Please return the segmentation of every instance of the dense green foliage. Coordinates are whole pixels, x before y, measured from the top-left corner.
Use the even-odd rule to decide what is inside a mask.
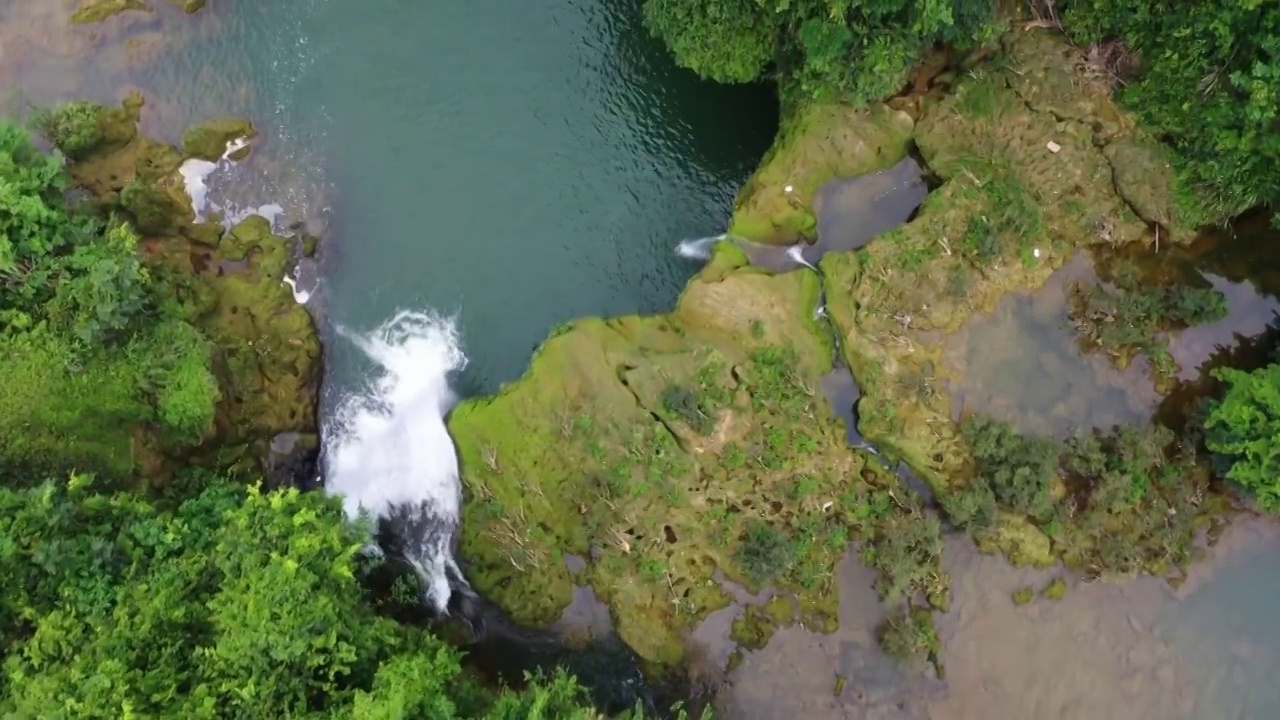
[[[1120,98],[1139,115],[1144,124],[1179,152],[1181,174],[1208,200],[1207,207],[1193,209],[1192,217],[1206,221],[1232,215],[1254,205],[1280,200],[1280,81],[1280,4],[1272,0],[1222,0],[1218,2],[1181,2],[1174,0],[1071,0],[1064,16],[1065,28],[1081,44],[1118,40],[1138,59],[1139,73],[1119,89]]]
[[[994,21],[992,0],[645,0],[644,9],[645,24],[670,47],[678,63],[708,78],[722,82],[748,82],[759,78],[774,66],[807,97],[822,99],[847,99],[859,103],[882,98],[901,89],[922,53],[937,42],[969,44],[992,39],[999,27]]]
[[[1259,505],[1272,512],[1280,512],[1280,365],[1273,364],[1250,373],[1229,368],[1214,370],[1214,377],[1226,383],[1228,388],[1222,400],[1213,405],[1205,422],[1205,445],[1213,452],[1222,454],[1232,461],[1227,476],[1255,494]]]
[[[414,718],[448,720],[455,718],[594,718],[577,686],[562,674],[522,692],[493,694],[469,683],[460,672],[459,655],[430,634],[405,628],[372,612],[360,582],[363,529],[346,521],[337,501],[321,494],[286,491],[267,493],[218,481],[207,482],[202,492],[167,510],[133,493],[102,491],[89,476],[72,476],[69,481],[46,483],[23,490],[0,488],[0,650],[0,716],[15,718]]]
[[[37,478],[78,468],[118,476],[127,475],[132,464],[134,432],[149,426],[165,446],[184,446],[198,441],[211,425],[219,391],[211,370],[211,347],[139,259],[137,235],[126,223],[105,221],[66,201],[68,185],[61,155],[43,153],[34,146],[24,128],[0,122],[0,374],[6,381],[0,396],[0,467],[13,478]],[[49,114],[41,124],[63,145],[85,150],[84,106]]]
[[[998,525],[998,509],[1029,519],[1051,540],[1054,553],[1073,565],[1094,571],[1162,573],[1190,561],[1195,535],[1215,503],[1208,495],[1207,474],[1198,466],[1193,452],[1175,447],[1173,434],[1165,428],[1118,427],[1107,433],[1082,433],[1063,443],[1020,435],[1010,424],[982,416],[970,416],[962,422],[963,434],[976,462],[975,474],[966,484],[943,497],[943,508],[957,525],[981,538]]]
[[[103,107],[95,103],[84,101],[78,101],[60,105],[39,112],[34,119],[34,124],[41,134],[52,142],[61,152],[74,159],[78,159],[96,147],[102,139],[101,121],[103,112]]]

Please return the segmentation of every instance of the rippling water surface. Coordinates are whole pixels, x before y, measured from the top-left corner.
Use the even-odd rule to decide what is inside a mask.
[[[557,324],[580,315],[650,312],[669,308],[695,266],[673,255],[678,241],[723,231],[734,193],[766,149],[777,123],[774,97],[762,86],[730,88],[703,83],[676,67],[639,26],[638,3],[595,0],[433,2],[310,0],[217,0],[196,16],[186,17],[159,1],[154,13],[128,13],[96,27],[67,30],[66,20],[76,0],[0,6],[0,79],[18,78],[24,91],[7,99],[10,108],[84,95],[115,101],[131,86],[145,91],[147,130],[174,140],[188,122],[219,114],[246,114],[264,131],[255,174],[243,178],[245,202],[275,202],[328,223],[330,241],[323,269],[325,312],[334,322],[370,329],[401,308],[429,308],[457,314],[469,362],[464,391],[489,390],[521,373],[533,348]],[[356,355],[338,343],[330,370],[338,388],[355,381],[364,368]]]

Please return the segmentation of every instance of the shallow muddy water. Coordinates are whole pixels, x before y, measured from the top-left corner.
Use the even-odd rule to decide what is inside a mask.
[[[875,577],[851,555],[839,567],[841,629],[829,636],[794,627],[779,630],[766,649],[747,652],[717,703],[725,717],[769,720],[856,718],[870,720],[1208,720],[1260,720],[1280,716],[1280,692],[1273,678],[1280,661],[1280,633],[1270,619],[1280,585],[1280,528],[1267,521],[1247,521],[1234,525],[1178,591],[1150,576],[1122,584],[1084,583],[1069,578],[1067,596],[1057,601],[1039,597],[1028,605],[1016,606],[1011,594],[1027,586],[1039,591],[1063,572],[1015,569],[999,557],[981,555],[966,539],[951,538],[944,553],[944,567],[952,579],[952,607],[935,618],[942,641],[943,680],[928,678],[897,668],[877,647],[874,630],[882,611],[870,584]]]
[[[1088,255],[1080,252],[1035,293],[1015,293],[1003,298],[991,313],[976,317],[947,340],[946,361],[954,416],[964,412],[985,413],[1016,424],[1025,433],[1066,437],[1078,429],[1107,428],[1118,424],[1147,422],[1158,404],[1147,363],[1141,359],[1122,372],[1103,354],[1082,355],[1075,334],[1068,324],[1067,308],[1071,282],[1094,280],[1093,264]]]

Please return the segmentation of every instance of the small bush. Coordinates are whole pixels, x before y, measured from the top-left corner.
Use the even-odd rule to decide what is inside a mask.
[[[879,573],[877,587],[882,598],[890,602],[908,598],[928,589],[929,578],[935,570],[943,545],[940,525],[933,516],[915,517],[895,514],[884,521],[872,543],[863,550],[864,559]]]
[[[753,519],[747,525],[735,558],[737,564],[751,582],[762,585],[783,574],[793,560],[795,553],[794,544],[778,530],[763,520]]]
[[[1228,384],[1224,398],[1212,406],[1205,424],[1205,445],[1211,451],[1226,456],[1232,462],[1226,476],[1255,494],[1259,505],[1272,512],[1280,513],[1280,365],[1274,364],[1252,372],[1226,368],[1214,370],[1214,377]]]
[[[80,101],[60,105],[37,114],[34,121],[36,129],[66,156],[73,159],[82,158],[102,141],[101,119],[103,108],[95,103]]]
[[[881,627],[878,634],[880,646],[887,655],[909,666],[919,668],[924,666],[936,657],[940,649],[940,642],[932,618],[932,614],[926,609],[908,607],[888,618]]]
[[[706,435],[714,430],[714,422],[710,414],[703,405],[697,394],[684,385],[669,385],[663,390],[661,399],[665,410],[678,417],[700,434]]]
[[[1023,437],[1009,424],[989,417],[976,415],[966,418],[961,424],[962,436],[971,448],[977,467],[975,482],[986,483],[999,503],[1013,511],[1040,518],[1051,509],[1051,488],[1058,460],[1058,448],[1052,440]]]

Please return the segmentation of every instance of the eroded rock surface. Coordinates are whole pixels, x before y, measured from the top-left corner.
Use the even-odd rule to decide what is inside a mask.
[[[550,623],[570,600],[572,583],[561,557],[567,553],[593,558],[582,576],[611,610],[621,636],[644,658],[661,666],[681,659],[683,638],[699,619],[730,601],[712,576],[717,568],[752,587],[778,586],[801,600],[799,622],[810,628],[834,627],[832,568],[849,540],[860,540],[884,573],[907,572],[892,591],[946,605],[946,581],[928,541],[894,551],[876,546],[887,537],[912,537],[923,516],[895,479],[846,445],[844,428],[815,397],[820,378],[832,367],[830,340],[812,314],[822,281],[809,270],[773,275],[747,267],[741,252],[724,243],[669,315],[574,322],[539,349],[527,374],[492,397],[465,402],[450,417],[468,492],[464,551],[477,586],[527,623]],[[776,144],[739,197],[730,234],[759,242],[781,244],[812,238],[817,226],[812,205],[823,182],[887,168],[904,157],[913,141],[942,183],[911,223],[872,241],[859,252],[828,254],[823,262],[827,303],[848,360],[863,385],[861,429],[868,439],[898,452],[940,492],[964,469],[968,454],[958,440],[945,395],[935,391],[943,336],[1011,290],[1035,288],[1080,246],[1148,239],[1148,223],[1170,206],[1165,175],[1150,179],[1130,168],[1118,173],[1110,160],[1138,136],[1127,118],[1077,78],[1078,64],[1057,65],[1074,52],[1049,33],[1011,33],[1005,63],[977,69],[947,94],[930,97],[919,120],[882,106],[858,111],[838,106],[811,106],[785,125]],[[1052,558],[1051,542],[1022,519],[1008,517],[997,533],[1005,547],[1037,563]]]
[[[221,397],[216,409],[215,432],[185,459],[204,459],[221,469],[236,468],[253,476],[289,465],[295,474],[300,452],[314,457],[321,350],[313,321],[283,281],[299,250],[292,239],[275,235],[267,219],[252,215],[228,230],[218,223],[196,223],[192,203],[178,170],[185,156],[178,149],[139,134],[136,123],[144,100],[135,94],[121,108],[103,109],[100,125],[101,139],[97,147],[69,168],[74,181],[87,190],[103,212],[117,212],[132,220],[143,236],[142,252],[149,269],[173,287],[188,318],[215,346],[214,366]],[[285,453],[278,436],[289,433],[296,434]],[[226,122],[227,132],[243,130],[247,122]],[[163,462],[152,459],[153,470],[163,472]]]

